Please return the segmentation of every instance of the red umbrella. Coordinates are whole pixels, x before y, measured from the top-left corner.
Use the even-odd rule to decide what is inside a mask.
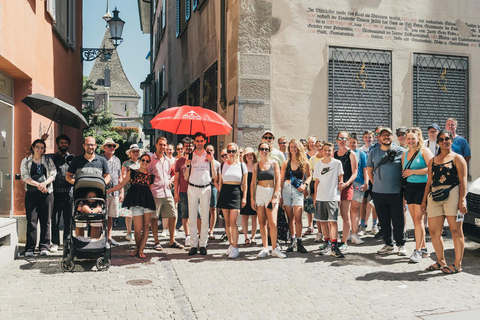
[[[172,107],[162,112],[153,118],[150,122],[153,128],[177,134],[192,135],[198,132],[204,132],[207,136],[224,135],[228,135],[232,128],[228,122],[224,118],[214,111],[200,107],[184,105],[180,107]]]

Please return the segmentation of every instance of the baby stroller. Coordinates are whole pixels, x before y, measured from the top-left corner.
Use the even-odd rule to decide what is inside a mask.
[[[70,220],[70,233],[67,237],[66,243],[63,253],[63,258],[61,266],[63,271],[72,271],[75,267],[74,257],[81,259],[96,259],[96,266],[99,271],[106,271],[110,267],[111,261],[111,248],[107,238],[107,229],[106,225],[107,221],[106,200],[106,186],[103,177],[91,174],[81,174],[76,178],[73,190],[73,204],[72,217]],[[99,240],[93,241],[73,234],[77,223],[86,223],[101,220],[103,235]],[[80,202],[85,202],[89,200],[94,201],[101,206],[101,213],[83,213],[78,211],[77,207]],[[87,192],[95,191],[97,198],[86,198]]]

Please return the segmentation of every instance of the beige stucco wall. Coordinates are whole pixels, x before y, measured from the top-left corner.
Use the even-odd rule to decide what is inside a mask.
[[[476,23],[480,9],[480,2],[471,0],[450,1],[446,0],[403,1],[385,0],[301,0],[297,1],[283,0],[242,0],[240,7],[239,54],[239,95],[244,98],[264,100],[264,106],[245,106],[244,120],[246,124],[262,124],[274,131],[277,137],[283,134],[289,138],[305,138],[309,135],[314,134],[323,139],[327,139],[328,91],[328,46],[368,49],[390,50],[392,54],[392,124],[394,128],[402,125],[411,126],[413,122],[412,107],[412,81],[413,53],[449,54],[469,57],[469,135],[473,158],[477,157],[480,151],[478,146],[472,143],[472,138],[478,136],[479,130],[475,125],[480,119],[480,114],[475,108],[479,100],[478,83],[480,48],[431,44],[418,42],[343,36],[314,33],[308,26],[308,7],[390,16],[396,16],[412,19],[427,19],[454,22],[458,19],[466,23]],[[244,129],[244,145],[255,145],[264,129]],[[472,161],[470,171],[473,177],[480,176],[480,167]],[[246,41],[252,36],[257,38]]]

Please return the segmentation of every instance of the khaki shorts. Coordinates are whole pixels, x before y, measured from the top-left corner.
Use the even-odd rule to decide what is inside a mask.
[[[107,206],[108,217],[114,218],[118,218],[119,216],[119,196],[107,196],[106,202]]]
[[[428,195],[427,210],[427,215],[430,219],[431,217],[446,216],[457,216],[459,197],[459,185],[450,190],[449,197],[445,200],[436,202],[432,198],[431,194]],[[432,191],[435,191],[439,189],[444,189],[450,186],[441,186],[432,188]]]
[[[176,218],[177,214],[176,209],[175,202],[173,197],[161,198],[155,198],[156,209],[153,213],[151,218],[153,219],[164,218]]]

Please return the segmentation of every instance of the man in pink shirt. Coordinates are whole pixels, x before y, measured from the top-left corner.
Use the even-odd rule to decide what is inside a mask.
[[[171,191],[173,185],[174,177],[172,169],[173,162],[165,156],[165,151],[167,144],[167,139],[164,137],[159,137],[156,141],[156,149],[155,153],[150,153],[151,161],[148,167],[148,171],[156,177],[151,188],[152,193],[154,197],[156,205],[156,211],[152,214],[151,223],[151,227],[154,239],[154,249],[158,251],[164,250],[159,243],[158,234],[158,220],[160,216],[163,218],[168,218],[168,225],[170,236],[169,247],[174,248],[182,248],[184,247],[175,241],[175,228],[177,211],[176,211],[174,198]]]

